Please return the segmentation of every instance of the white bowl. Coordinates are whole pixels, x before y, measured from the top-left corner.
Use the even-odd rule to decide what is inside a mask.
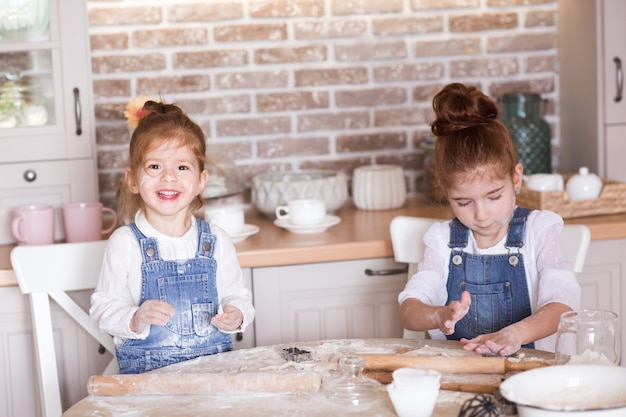
[[[285,205],[289,200],[317,198],[325,201],[327,212],[332,213],[341,208],[348,198],[348,185],[346,175],[340,171],[326,170],[304,170],[300,171],[271,172],[257,175],[252,178],[251,196],[252,202],[256,209],[274,219],[276,206]]]
[[[516,404],[519,417],[562,417],[569,414],[578,417],[626,417],[626,367],[602,365],[557,365],[526,371],[515,375],[505,380],[500,386],[500,391],[503,397]]]

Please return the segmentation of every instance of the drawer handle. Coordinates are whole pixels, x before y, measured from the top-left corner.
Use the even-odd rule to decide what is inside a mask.
[[[620,57],[614,57],[614,62],[616,66],[616,95],[614,99],[615,102],[620,102],[622,99],[624,79],[623,71]]]
[[[367,276],[384,276],[393,275],[404,274],[408,273],[408,266],[402,268],[376,270],[374,270],[368,268],[364,271]]]
[[[76,133],[76,135],[79,136],[82,134],[82,111],[80,102],[79,89],[75,87],[73,90],[75,103],[74,102],[75,108]]]

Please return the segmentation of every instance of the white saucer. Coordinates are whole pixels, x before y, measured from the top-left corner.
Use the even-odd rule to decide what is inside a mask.
[[[245,224],[243,228],[240,232],[232,234],[229,234],[230,240],[234,243],[240,242],[246,239],[250,236],[255,234],[259,232],[260,228],[259,227],[255,225]]]
[[[308,234],[319,233],[324,231],[330,227],[339,223],[342,220],[338,217],[333,215],[327,215],[321,223],[310,225],[295,225],[291,223],[285,219],[278,219],[274,220],[274,224],[279,227],[284,228],[293,233],[302,234]]]

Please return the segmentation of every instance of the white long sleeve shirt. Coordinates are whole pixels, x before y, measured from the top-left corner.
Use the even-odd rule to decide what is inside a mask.
[[[148,336],[150,327],[140,334],[130,330],[130,320],[139,306],[142,280],[141,271],[142,260],[137,239],[128,226],[122,226],[115,231],[109,239],[105,253],[99,281],[91,300],[90,316],[102,331],[112,335],[117,345],[127,338],[143,339]],[[244,320],[239,331],[243,331],[253,320],[255,313],[250,290],[245,287],[241,268],[239,264],[236,251],[227,234],[217,226],[211,224],[211,232],[217,236],[213,257],[217,260],[216,282],[220,306],[232,305],[243,313]],[[157,238],[160,256],[165,260],[177,260],[193,258],[196,254],[198,242],[197,228],[195,220],[191,222],[192,226],[182,237],[172,237],[160,233],[149,224],[143,213],[138,212],[135,218],[135,223],[144,235]]]
[[[575,310],[580,308],[580,287],[572,270],[571,265],[563,256],[560,243],[560,235],[563,225],[563,219],[554,212],[533,210],[527,221],[524,237],[524,244],[520,251],[523,256],[532,314],[550,302],[562,303]],[[448,245],[450,234],[449,221],[434,223],[424,236],[425,249],[423,260],[419,263],[417,272],[408,282],[398,298],[399,304],[409,298],[415,298],[429,305],[445,305],[448,297],[446,285],[448,278],[450,256],[451,250]],[[470,230],[468,245],[463,251],[473,254],[497,254],[508,253],[505,247],[506,236],[497,244],[488,248],[479,248]],[[554,352],[554,335],[535,342],[535,348]],[[435,337],[442,337],[441,332],[429,332]]]

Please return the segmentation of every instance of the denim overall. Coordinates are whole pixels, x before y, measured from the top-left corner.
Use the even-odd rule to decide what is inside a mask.
[[[469,231],[457,218],[450,223],[450,240],[449,245],[452,250],[449,265],[449,275],[447,284],[448,296],[446,306],[452,301],[461,299],[461,293],[466,290],[471,294],[471,305],[468,313],[456,324],[454,333],[445,337],[453,340],[470,339],[479,335],[496,332],[531,315],[531,308],[523,258],[519,250],[522,246],[526,220],[531,210],[517,207],[508,227],[506,245],[508,254],[488,255],[479,255],[462,252],[468,243]],[[533,348],[534,342],[523,346]]]
[[[221,332],[209,322],[216,315],[219,305],[216,282],[217,263],[213,256],[216,237],[211,234],[209,224],[197,218],[198,236],[198,249],[195,257],[190,259],[167,261],[161,259],[156,239],[142,234],[134,223],[129,225],[138,240],[142,256],[142,285],[140,305],[147,300],[156,299],[165,301],[175,307],[175,313],[166,326],[151,325],[149,336],[145,339],[128,339],[116,347],[116,354],[121,374],[140,373],[201,356],[232,350],[233,346],[231,336]]]

